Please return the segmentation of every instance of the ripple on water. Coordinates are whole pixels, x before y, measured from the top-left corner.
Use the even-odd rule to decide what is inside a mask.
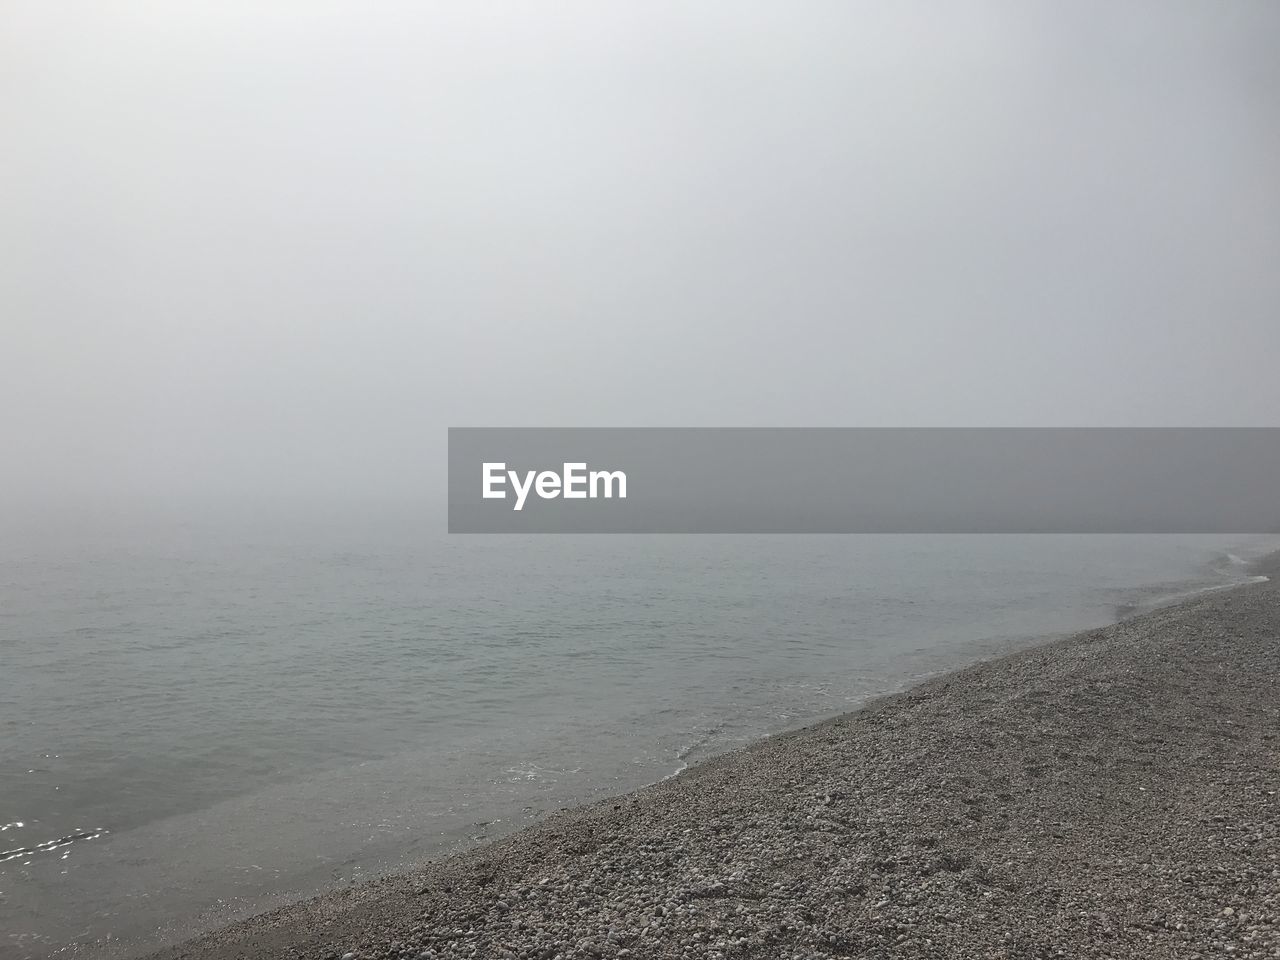
[[[61,837],[31,845],[0,851],[0,864],[17,859],[49,853],[69,846],[76,842],[94,840],[109,832],[105,828],[99,827],[92,830],[77,830]],[[3,825],[2,830],[24,827],[23,821]],[[64,852],[63,859],[68,855]]]

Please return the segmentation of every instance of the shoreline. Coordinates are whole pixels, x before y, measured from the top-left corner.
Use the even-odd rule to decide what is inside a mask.
[[[641,790],[557,813],[508,837],[411,870],[270,911],[149,954],[151,958],[310,957],[617,957],[1072,956],[1186,956],[1233,946],[1235,956],[1280,957],[1280,838],[1277,834],[1280,757],[1280,554],[1257,561],[1252,572],[1272,578],[1197,595],[1106,627],[1075,634],[946,673],[843,714],[716,756]]]

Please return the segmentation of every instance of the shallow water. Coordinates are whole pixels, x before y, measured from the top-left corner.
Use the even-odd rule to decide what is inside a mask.
[[[1275,546],[1275,538],[1155,537],[440,537],[418,517],[347,517],[255,523],[248,518],[86,521],[13,527],[0,550],[0,778],[0,953],[43,957],[72,942],[108,944],[124,952],[303,893],[361,878],[515,828],[563,806],[661,779],[706,756],[852,706],[923,676],[1052,634],[1102,624],[1175,595],[1244,579],[1244,559]]]

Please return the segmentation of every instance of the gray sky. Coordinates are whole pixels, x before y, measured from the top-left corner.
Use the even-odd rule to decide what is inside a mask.
[[[156,2],[8,0],[0,9],[0,415],[0,496],[228,493],[399,496],[442,487],[446,425],[1280,425],[1280,3],[1183,3],[680,3]]]

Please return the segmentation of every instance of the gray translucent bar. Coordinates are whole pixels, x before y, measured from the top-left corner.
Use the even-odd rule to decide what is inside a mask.
[[[793,428],[450,428],[449,433],[449,531],[455,533],[1280,533],[1280,428],[887,429]],[[597,494],[566,500],[553,477],[544,479],[542,497],[532,485],[517,511],[515,485],[525,484],[529,470],[564,476],[566,463],[585,465],[569,469],[572,492]],[[625,499],[614,476],[590,485],[578,472],[625,473]],[[490,498],[483,497],[485,464],[506,464],[503,473],[490,466]]]

